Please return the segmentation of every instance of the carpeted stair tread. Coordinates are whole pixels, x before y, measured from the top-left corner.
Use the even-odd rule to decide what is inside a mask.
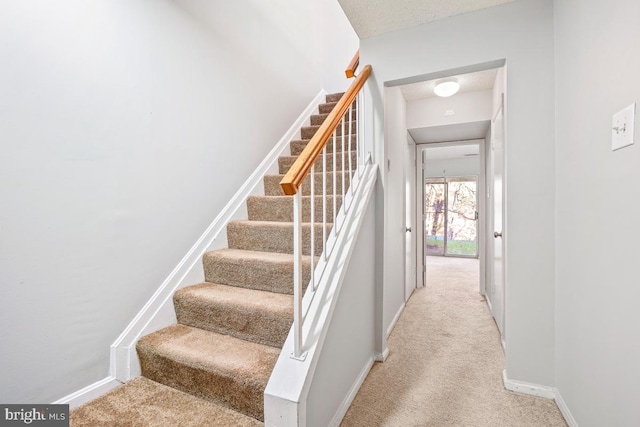
[[[308,139],[312,138],[317,131],[321,125],[313,125],[311,126],[303,126],[301,129],[301,139]],[[344,135],[349,135],[349,128],[348,123],[345,123],[344,128],[340,124],[336,129],[336,135],[341,136],[344,131]],[[351,135],[355,135],[357,132],[357,124],[354,120],[351,125]]]
[[[325,114],[329,113],[334,109],[337,104],[337,100],[336,102],[328,102],[320,104],[319,104],[318,108],[318,112],[321,114]],[[353,109],[356,110],[357,108],[355,100],[353,104]]]
[[[230,409],[225,406],[199,398],[143,377],[139,377],[124,384],[104,395],[71,411],[70,416],[70,427],[127,426],[164,427],[170,426],[193,427],[209,426],[214,427],[258,427],[264,425],[260,421]]]
[[[257,343],[281,348],[289,331],[293,317],[293,300],[291,296],[272,292],[268,292],[212,283],[202,283],[181,289],[174,294],[174,302],[178,323],[189,326],[232,336]]]
[[[268,252],[237,249],[223,249],[209,252],[203,256],[203,264],[206,282],[285,294],[293,294],[293,255],[289,253]],[[303,287],[305,288],[310,279],[311,256],[302,256],[302,265]]]
[[[319,104],[318,108],[318,112],[321,114],[327,114],[331,112],[335,107],[337,104],[337,102],[331,102],[329,103],[325,103]]]
[[[256,251],[287,253],[293,253],[293,222],[247,221],[232,221],[227,226],[227,235],[229,247],[233,249],[242,249]],[[302,253],[305,255],[310,255],[310,238],[311,224],[307,223],[302,223]],[[322,251],[322,239],[317,236],[322,236],[322,224],[315,223],[315,254],[320,255]],[[331,229],[332,224],[327,224],[327,230]]]
[[[325,113],[311,115],[310,120],[310,125],[321,125],[328,116],[329,112]],[[352,115],[351,116],[353,122],[357,119],[357,111],[354,107],[351,111]],[[348,111],[345,115],[348,121]]]
[[[279,174],[286,174],[297,158],[297,156],[280,156],[278,161]],[[338,173],[342,173],[343,157],[342,153],[337,153],[335,156],[335,166]],[[334,154],[328,154],[326,157],[327,172],[333,172],[334,168],[333,164],[334,158]],[[315,163],[315,173],[323,171],[324,163],[322,156],[319,156]],[[357,168],[357,156],[354,150],[351,154],[351,163],[352,173]],[[344,163],[345,172],[349,171],[349,153],[345,151],[344,158],[345,165]]]
[[[299,156],[302,151],[307,145],[311,141],[308,139],[304,139],[300,140],[292,140],[290,144],[291,156]],[[351,148],[352,152],[355,152],[357,145],[357,135],[351,135]],[[333,150],[333,138],[330,138],[326,146],[327,154],[332,154]],[[341,137],[337,138],[336,145],[336,150],[339,154],[342,146]],[[345,146],[347,150],[349,149],[348,136],[345,136]]]
[[[340,92],[338,93],[334,93],[325,95],[325,98],[326,102],[337,102],[341,99],[344,94],[344,92]]]
[[[267,175],[263,178],[265,195],[270,196],[284,196],[280,183],[284,176],[284,174],[278,175]],[[314,174],[314,190],[316,195],[322,194],[322,188],[323,184],[321,171]],[[302,188],[302,196],[309,196],[311,188],[310,185],[310,176],[307,176],[303,181],[301,188]],[[327,194],[333,194],[333,174],[329,173],[327,176]],[[341,194],[342,192],[342,180],[340,174],[338,174],[336,184],[336,193]],[[345,177],[345,187],[348,188],[350,180],[348,173]]]
[[[182,325],[174,325],[145,336],[138,341],[137,348],[143,376],[155,381],[204,399],[222,404],[259,420],[263,420],[263,393],[280,351],[280,349],[243,340],[230,336]]]
[[[289,222],[293,222],[293,197],[289,196],[250,196],[247,200],[247,207],[249,220],[256,221],[266,221]],[[322,194],[314,196],[314,221],[318,222],[322,220],[324,207]],[[311,221],[311,196],[302,196],[302,221],[307,222]],[[333,214],[333,195],[327,196],[326,209],[326,216],[328,221],[332,222]],[[342,201],[342,194],[336,197],[336,211],[340,208]]]
[[[328,116],[328,113],[324,114],[319,114],[311,115],[310,120],[310,125],[314,126],[315,125],[321,125]]]

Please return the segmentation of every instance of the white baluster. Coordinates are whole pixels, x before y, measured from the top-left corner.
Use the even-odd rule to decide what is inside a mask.
[[[323,220],[322,218],[323,226],[322,224],[323,232],[323,246],[324,258],[326,262],[328,255],[328,251],[326,250],[327,234],[327,194],[326,190],[327,184],[327,166],[326,155],[327,149],[326,144],[323,150],[322,154],[323,160],[322,176],[323,182]]]
[[[343,116],[341,122],[341,160],[342,158],[341,167],[342,193],[342,203],[344,206],[345,186],[345,116]]]
[[[349,116],[349,133],[348,144],[349,150],[348,148],[349,170],[349,187],[350,185],[352,196],[354,193],[354,189],[352,183],[353,183],[352,168],[352,154],[351,150],[352,134],[352,122],[353,108],[353,104],[350,104],[348,112]]]
[[[293,358],[302,358],[302,271],[301,267],[302,263],[302,228],[301,215],[302,211],[301,206],[301,191],[298,191],[293,197],[293,242],[294,264],[294,326],[294,351]]]
[[[311,168],[310,175],[311,173],[310,183],[311,187],[310,196],[310,247],[311,267],[310,282],[313,289],[315,289],[315,267],[314,263],[315,253],[315,213],[314,209],[315,201],[315,161]]]
[[[337,155],[336,152],[337,141],[336,132],[334,129],[333,136],[333,158],[332,163],[333,169],[332,174],[333,172],[333,209],[332,216],[333,230],[334,236],[337,232],[336,221],[336,210],[337,212],[336,205],[337,187],[336,160]]]

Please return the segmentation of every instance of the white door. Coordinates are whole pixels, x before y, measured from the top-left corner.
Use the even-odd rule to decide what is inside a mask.
[[[504,317],[505,295],[504,270],[504,239],[503,235],[504,215],[504,132],[503,109],[502,104],[492,121],[491,140],[492,188],[493,208],[493,230],[489,230],[493,239],[493,264],[492,268],[493,272],[491,288],[491,305],[494,317],[504,342],[505,321]]]
[[[417,260],[416,252],[417,248],[416,239],[417,234],[416,225],[416,189],[415,185],[416,163],[416,150],[415,145],[409,137],[405,152],[405,163],[404,167],[405,175],[405,264],[405,302],[408,300],[415,289],[417,284],[417,274],[416,270]]]

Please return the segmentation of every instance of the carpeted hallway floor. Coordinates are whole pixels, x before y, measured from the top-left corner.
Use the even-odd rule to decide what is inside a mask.
[[[384,363],[376,363],[373,367],[342,422],[342,427],[377,426],[409,427],[428,426],[510,427],[515,426],[567,426],[554,401],[508,392],[503,388],[502,375],[505,363],[497,329],[484,299],[478,292],[478,259],[427,257],[427,286],[414,292],[389,339],[390,354]]]

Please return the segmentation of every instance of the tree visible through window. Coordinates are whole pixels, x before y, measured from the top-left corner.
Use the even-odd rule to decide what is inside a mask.
[[[425,185],[425,237],[426,253],[433,255],[456,255],[473,256],[477,255],[477,228],[476,205],[477,177],[462,177],[460,178],[448,178],[428,179]]]

